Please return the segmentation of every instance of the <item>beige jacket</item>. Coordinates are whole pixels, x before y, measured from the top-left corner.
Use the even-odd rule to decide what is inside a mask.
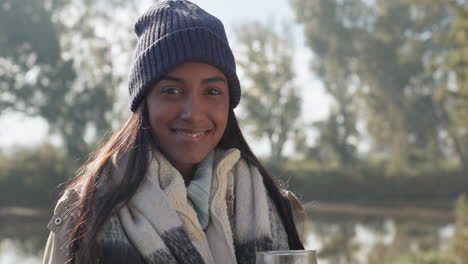
[[[212,256],[214,263],[237,263],[234,246],[233,223],[233,212],[235,209],[235,186],[237,181],[242,178],[252,178],[252,170],[245,160],[240,158],[240,151],[233,149],[225,151],[216,151],[215,160],[218,165],[213,178],[210,201],[211,220],[205,232],[193,225],[185,225],[188,233],[192,235],[196,233],[205,237],[205,240],[212,241],[217,241],[217,243],[210,243],[210,252],[207,252]],[[69,234],[70,228],[75,224],[75,213],[69,210],[70,206],[79,199],[79,192],[76,190],[68,190],[59,200],[55,209],[54,215],[47,225],[51,232],[46,245],[43,262],[45,264],[64,264],[67,260],[67,244],[69,240]],[[177,208],[179,215],[183,215],[188,219],[183,219],[184,222],[198,222],[196,215],[190,206],[189,207]],[[169,198],[173,200],[173,204],[178,204],[178,201],[186,201],[186,192],[182,191],[176,191],[171,194]],[[287,241],[287,236],[282,227],[275,234],[276,238],[283,241]],[[298,202],[294,195],[288,192],[288,197],[294,202],[295,208],[301,209],[297,206]],[[185,186],[181,178],[174,190],[182,190]],[[276,208],[269,199],[269,208],[276,211]],[[278,214],[276,213],[272,216],[279,218],[271,221],[281,221]],[[168,173],[176,169],[171,166],[168,166]],[[255,167],[254,173],[258,173]]]

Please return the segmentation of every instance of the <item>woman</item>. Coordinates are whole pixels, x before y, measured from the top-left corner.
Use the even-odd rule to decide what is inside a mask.
[[[194,4],[184,0],[159,2],[139,18],[135,26],[138,42],[129,82],[131,117],[109,140],[92,155],[57,204],[54,216],[48,226],[51,231],[45,251],[44,263],[151,263],[254,263],[255,251],[303,248],[294,223],[291,202],[299,209],[300,205],[291,193],[280,190],[245,142],[233,111],[240,101],[240,88],[233,56],[221,22]]]

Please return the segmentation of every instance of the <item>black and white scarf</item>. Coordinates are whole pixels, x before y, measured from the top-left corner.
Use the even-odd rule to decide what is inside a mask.
[[[160,153],[154,153],[151,157],[150,165],[144,180],[131,200],[107,221],[98,237],[98,242],[103,250],[105,263],[243,263],[255,263],[255,251],[288,249],[287,235],[275,206],[269,196],[258,169],[242,159],[239,151],[235,149],[225,150],[216,150],[210,199],[210,222],[204,232],[198,221],[196,213],[187,201],[187,192],[182,176]],[[123,167],[126,159],[119,159],[115,168]],[[114,176],[118,180],[119,176],[118,169]]]

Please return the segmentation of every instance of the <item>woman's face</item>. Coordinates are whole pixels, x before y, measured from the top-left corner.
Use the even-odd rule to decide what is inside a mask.
[[[184,170],[203,160],[209,152],[213,150],[220,140],[223,134],[227,124],[229,105],[229,93],[227,79],[221,71],[211,65],[199,63],[184,63],[173,69],[151,88],[146,98],[149,116],[149,121],[156,142],[162,152],[175,168]]]

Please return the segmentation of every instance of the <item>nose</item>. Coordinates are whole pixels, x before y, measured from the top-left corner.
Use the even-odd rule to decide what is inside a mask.
[[[183,107],[181,115],[182,120],[193,121],[191,122],[196,121],[202,119],[203,115],[204,107],[203,102],[200,97],[195,94],[192,93],[187,96],[183,103]]]

